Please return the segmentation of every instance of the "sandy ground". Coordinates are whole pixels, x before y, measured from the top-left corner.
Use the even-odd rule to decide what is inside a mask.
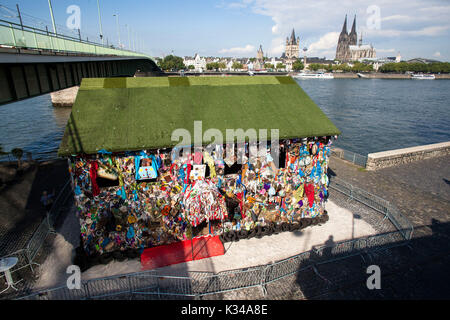
[[[294,232],[284,232],[277,235],[266,236],[260,239],[253,238],[225,244],[226,255],[196,261],[192,261],[158,269],[161,274],[176,274],[182,276],[188,271],[200,271],[217,272],[254,266],[270,263],[286,258],[322,245],[331,245],[335,242],[371,235],[376,233],[375,229],[369,224],[363,220],[354,218],[353,213],[346,209],[338,206],[329,200],[326,206],[329,216],[329,221],[319,226],[313,226]],[[74,249],[78,246],[79,236],[79,226],[74,213],[69,213],[53,243],[54,249],[40,268],[39,275],[35,288],[39,289],[64,285],[68,276],[65,272],[67,266],[71,265]],[[91,268],[82,273],[82,279],[84,280],[114,275],[141,271],[141,265],[139,259],[120,262],[113,261],[106,265],[98,265]]]

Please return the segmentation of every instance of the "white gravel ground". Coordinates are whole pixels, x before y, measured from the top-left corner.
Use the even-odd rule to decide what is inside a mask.
[[[188,271],[202,271],[217,272],[254,266],[265,264],[283,259],[311,249],[315,246],[330,245],[335,242],[371,235],[376,233],[375,229],[369,224],[363,220],[354,218],[353,213],[346,209],[338,206],[331,201],[327,201],[326,208],[330,218],[325,224],[313,226],[294,232],[284,232],[277,235],[266,236],[259,239],[255,238],[242,240],[225,244],[226,255],[159,268],[160,273],[184,275]],[[70,265],[74,254],[74,249],[78,246],[79,238],[79,226],[74,213],[69,213],[53,243],[54,249],[40,267],[38,280],[34,288],[39,289],[64,285],[68,276],[65,272],[66,268]],[[119,274],[141,271],[141,265],[139,259],[120,262],[113,261],[106,265],[98,265],[91,268],[82,273],[82,279],[85,280]]]

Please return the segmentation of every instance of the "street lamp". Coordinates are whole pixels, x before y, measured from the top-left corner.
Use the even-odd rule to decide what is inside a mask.
[[[57,32],[56,29],[56,28],[53,12],[51,1],[52,0],[48,0],[49,7],[52,21],[53,29],[55,36]]]
[[[303,48],[304,54],[304,66],[306,69],[306,51],[308,50],[307,47],[305,47]]]
[[[129,44],[128,49],[131,50],[131,46],[130,33],[130,29],[129,25],[126,25],[128,33],[128,38]]]
[[[119,48],[121,47],[120,32],[119,23],[119,16],[118,14],[114,14],[112,15],[116,17],[117,30],[118,34],[118,38]]]
[[[103,34],[102,30],[102,26],[100,10],[99,0],[97,0],[98,13],[99,21],[100,34],[100,38],[102,42],[102,46],[104,43]]]

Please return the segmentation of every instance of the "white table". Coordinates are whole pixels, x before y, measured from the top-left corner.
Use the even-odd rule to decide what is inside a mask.
[[[14,282],[11,275],[10,269],[11,269],[16,265],[18,261],[18,257],[9,257],[0,260],[0,272],[4,272],[6,280],[8,287],[2,291],[1,290],[0,294],[4,292],[10,288],[12,288],[17,291],[18,289],[13,286],[22,280],[15,283]]]

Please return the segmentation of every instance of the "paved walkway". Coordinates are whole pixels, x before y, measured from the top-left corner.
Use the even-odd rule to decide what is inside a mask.
[[[30,238],[45,216],[45,209],[40,201],[43,190],[47,190],[50,193],[55,190],[55,197],[68,180],[67,162],[59,160],[50,162],[36,163],[30,166],[27,164],[28,169],[23,174],[19,175],[12,181],[6,185],[2,186],[0,193],[0,256],[2,256],[23,248]]]
[[[424,237],[432,234],[431,226],[434,222],[444,224],[450,222],[450,156],[444,156],[410,163],[411,164],[387,168],[375,171],[366,171],[341,159],[332,156],[330,163],[331,173],[355,186],[359,187],[383,198],[394,204],[413,224],[416,229],[412,237]]]
[[[330,163],[331,174],[354,185],[377,195],[393,203],[414,225],[413,237],[408,246],[395,247],[375,254],[358,256],[323,265],[317,266],[318,274],[310,270],[303,271],[267,286],[267,295],[263,296],[259,288],[254,288],[210,296],[204,298],[237,299],[283,299],[423,299],[450,299],[450,276],[449,272],[450,250],[450,156],[445,156],[375,171],[366,171],[346,161],[332,157]],[[367,290],[366,281],[368,276],[366,272],[368,265],[379,265],[381,272],[381,290]]]
[[[55,191],[56,196],[69,178],[66,161],[56,160],[50,162],[36,163],[20,174],[0,189],[0,257],[24,248],[44,218],[46,213],[44,207],[40,201],[42,193],[45,189],[50,192]],[[29,283],[35,276],[29,267],[13,272],[13,279],[28,279],[18,284],[20,288],[27,288]],[[41,263],[47,254],[44,248],[40,250],[34,260],[36,262]],[[0,276],[0,292],[5,288],[4,278]],[[1,296],[0,299],[9,294],[15,293],[11,290]]]

